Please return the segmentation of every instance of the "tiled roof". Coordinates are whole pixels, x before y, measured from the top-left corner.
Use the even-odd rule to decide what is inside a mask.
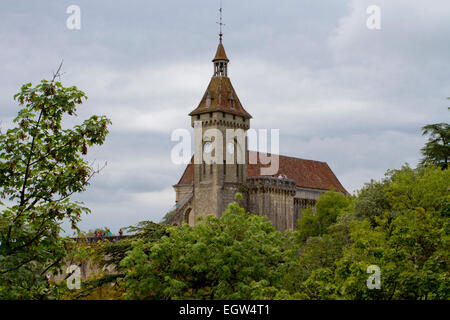
[[[252,117],[243,107],[228,77],[213,77],[198,107],[194,111],[189,114],[191,116],[206,113],[220,111],[244,117],[250,120]],[[231,97],[234,101],[234,107],[231,103]],[[211,99],[208,106],[207,100]]]
[[[182,185],[193,184],[194,180],[194,169],[193,160],[194,158],[192,157],[191,161],[187,166],[179,182],[178,181],[178,185]]]
[[[303,188],[323,190],[329,190],[333,189],[344,193],[348,193],[331,170],[327,163],[284,156],[279,156],[279,172],[273,176],[285,175],[289,179],[295,180],[298,187]],[[191,160],[178,184],[192,184],[194,180],[194,168],[193,163]],[[263,165],[260,163],[256,164],[250,164],[248,167],[248,178],[260,176],[260,170]]]
[[[225,61],[229,62],[229,59],[228,59],[223,45],[221,41],[218,46],[218,48],[215,57],[212,61],[214,62],[218,60],[225,60]]]
[[[279,168],[278,172],[275,176],[284,175],[289,179],[295,180],[298,187],[304,188],[324,190],[329,190],[333,189],[347,194],[347,192],[328,165],[328,163],[311,160],[307,160],[291,157],[283,156],[279,155]],[[258,164],[248,164],[248,177],[253,177],[260,176],[260,168],[269,166],[263,166],[258,160]]]

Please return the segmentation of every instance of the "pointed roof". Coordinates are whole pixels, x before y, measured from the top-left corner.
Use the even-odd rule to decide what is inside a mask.
[[[220,43],[219,43],[215,57],[212,61],[214,62],[220,60],[224,60],[228,62],[229,62],[229,59],[227,57],[224,46],[223,45],[221,40]]]
[[[191,116],[220,111],[250,119],[253,118],[243,107],[228,77],[213,77],[198,107],[188,115]],[[232,106],[231,100],[234,100],[234,105]]]
[[[191,116],[220,111],[239,116],[241,116],[247,119],[251,119],[252,117],[243,107],[231,83],[230,79],[226,76],[213,76],[201,101],[197,108],[188,115]],[[222,60],[223,61],[229,62],[221,38],[220,40],[216,54],[213,62]]]

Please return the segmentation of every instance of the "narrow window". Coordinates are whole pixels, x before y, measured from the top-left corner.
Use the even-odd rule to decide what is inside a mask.
[[[211,105],[211,102],[212,98],[210,93],[208,91],[206,99],[206,106],[208,109]]]

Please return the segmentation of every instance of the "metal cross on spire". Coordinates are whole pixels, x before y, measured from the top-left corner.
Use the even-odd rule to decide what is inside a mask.
[[[223,17],[222,16],[223,12],[222,1],[220,1],[220,10],[219,8],[220,16],[220,21],[216,23],[219,24],[220,28],[220,32],[219,34],[220,38],[220,42],[222,42],[223,32],[223,26],[225,26],[222,21],[223,21]]]

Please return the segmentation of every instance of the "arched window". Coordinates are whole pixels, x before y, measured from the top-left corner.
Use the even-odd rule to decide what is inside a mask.
[[[190,208],[188,209],[187,209],[184,215],[184,222],[192,226],[194,221],[193,222],[193,218],[192,209]]]

